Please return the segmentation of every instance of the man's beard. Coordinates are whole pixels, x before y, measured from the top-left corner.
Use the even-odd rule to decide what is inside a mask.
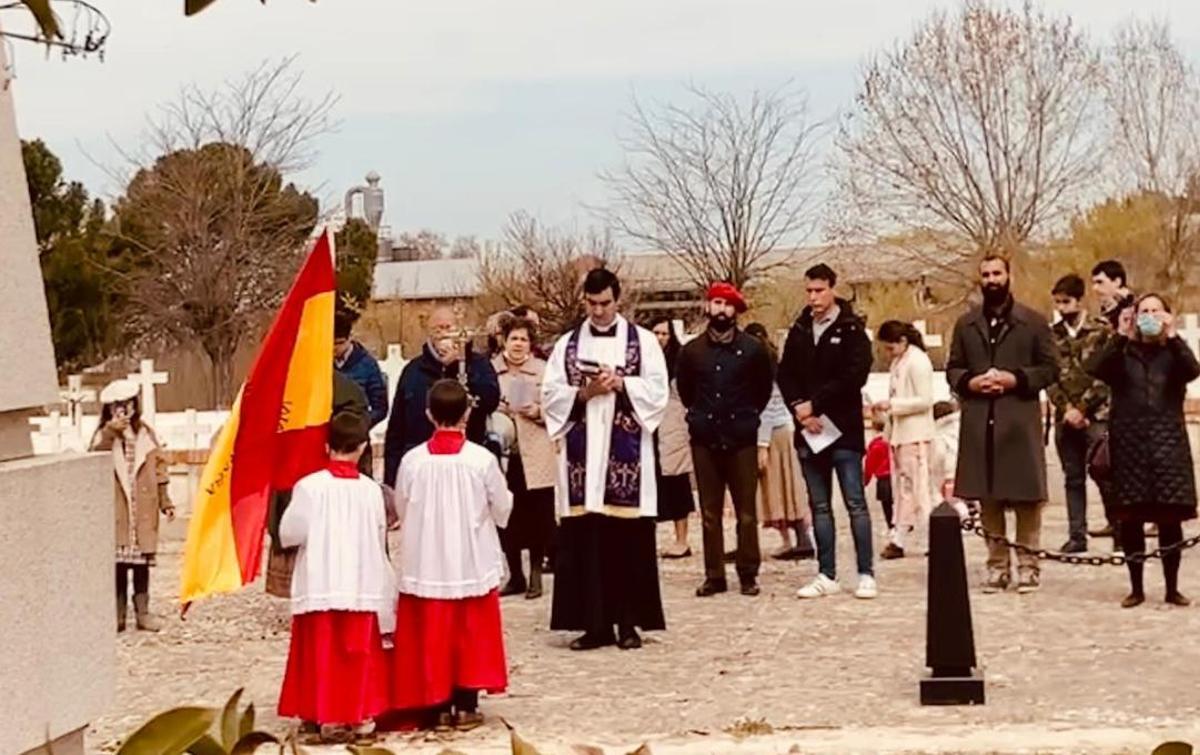
[[[1009,296],[1010,288],[1007,283],[1002,285],[996,284],[983,284],[982,291],[985,306],[991,309],[997,308],[1003,305],[1007,300]]]
[[[718,333],[724,333],[731,329],[736,323],[735,319],[722,313],[722,314],[709,315],[709,327],[714,331]]]

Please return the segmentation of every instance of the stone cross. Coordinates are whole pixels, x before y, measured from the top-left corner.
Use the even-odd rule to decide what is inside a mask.
[[[198,449],[207,450],[210,446],[213,429],[211,424],[198,421],[198,414],[196,410],[189,408],[184,413],[184,422],[178,427],[179,431],[186,440],[187,444],[186,448],[190,450]]]
[[[128,378],[139,385],[141,390],[141,415],[144,420],[153,427],[156,421],[156,386],[168,383],[168,372],[154,372],[154,363],[152,359],[141,359],[138,373],[129,373]]]
[[[77,427],[81,426],[82,416],[82,403],[89,401],[94,401],[96,397],[96,391],[82,388],[83,375],[76,374],[68,376],[68,389],[59,393],[68,406],[68,412],[71,423]]]
[[[402,346],[398,344],[388,344],[387,349],[387,357],[380,362],[380,366],[387,378],[388,384],[389,402],[399,382],[400,376],[407,362],[402,353]]]
[[[78,428],[69,421],[64,423],[61,413],[56,410],[50,412],[48,417],[37,417],[29,419],[30,423],[38,427],[38,435],[49,439],[51,444],[51,452],[56,453],[66,450],[72,450],[78,447],[80,440],[80,433]]]

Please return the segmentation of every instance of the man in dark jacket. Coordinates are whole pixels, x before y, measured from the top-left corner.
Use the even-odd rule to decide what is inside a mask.
[[[1058,380],[1058,353],[1048,322],[1041,314],[1014,301],[1009,289],[1009,262],[991,255],[979,264],[984,303],[961,316],[955,326],[946,372],[950,386],[960,399],[962,414],[955,491],[957,497],[981,501],[982,526],[994,534],[1006,537],[1006,509],[1014,509],[1017,522],[1016,543],[1035,549],[1039,546],[1042,508],[1047,495],[1044,445],[1041,432],[1040,393]],[[989,542],[985,592],[1002,592],[1011,582],[1010,552],[1006,544]],[[1036,592],[1041,582],[1037,556],[1019,554],[1018,593]]]
[[[859,576],[856,598],[871,599],[878,594],[873,572],[872,534],[863,481],[863,459],[865,444],[862,389],[866,384],[872,365],[872,349],[862,321],[855,315],[849,302],[836,296],[837,274],[826,265],[820,264],[805,272],[808,304],[790,330],[781,360],[778,381],[781,392],[801,429],[796,435],[796,443],[813,513],[820,572],[814,581],[799,590],[798,598],[820,598],[840,591],[836,576],[836,531],[832,511],[832,477],[836,473],[850,518]],[[836,439],[825,445],[831,436],[839,433]]]
[[[339,311],[335,316],[334,341],[334,361],[335,369],[355,382],[362,390],[367,400],[369,426],[373,428],[388,417],[388,407],[387,382],[376,359],[362,344],[352,340],[352,330],[355,319],[354,315],[345,311]]]
[[[404,366],[395,391],[385,441],[385,484],[393,487],[402,456],[408,451],[432,437],[434,428],[426,414],[426,400],[429,389],[440,379],[459,379],[465,374],[467,391],[474,398],[467,425],[467,439],[483,446],[487,441],[487,420],[499,405],[500,390],[497,376],[486,354],[471,353],[469,342],[462,343],[455,313],[449,307],[439,307],[432,312],[427,323],[429,339],[419,356]],[[460,364],[465,359],[465,370]]]
[[[1059,279],[1051,293],[1061,319],[1051,327],[1060,358],[1060,369],[1057,381],[1046,390],[1054,409],[1054,441],[1064,475],[1070,537],[1060,550],[1069,553],[1087,552],[1087,459],[1090,448],[1103,436],[1108,413],[1109,389],[1105,384],[1088,373],[1084,365],[1103,348],[1111,332],[1107,321],[1099,317],[1089,317],[1082,303],[1087,286],[1079,275],[1070,274]]]
[[[737,517],[736,567],[743,595],[759,595],[757,577],[761,561],[757,527],[757,434],[760,414],[769,402],[773,386],[774,363],[761,342],[738,329],[736,317],[747,309],[743,295],[730,283],[715,283],[708,289],[708,330],[682,348],[677,367],[677,387],[686,411],[702,515],[706,579],[696,593],[701,598],[727,591],[724,562],[723,513],[726,491],[730,492]]]

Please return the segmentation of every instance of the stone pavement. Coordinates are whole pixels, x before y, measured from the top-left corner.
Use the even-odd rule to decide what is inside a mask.
[[[549,600],[506,599],[504,613],[512,676],[509,695],[483,701],[484,712],[507,720],[545,752],[569,751],[568,744],[590,743],[628,752],[647,740],[655,752],[1149,752],[1153,744],[1178,736],[1200,743],[1200,644],[1200,608],[1172,609],[1161,604],[1161,572],[1156,564],[1147,570],[1148,604],[1130,611],[1117,606],[1127,587],[1124,568],[1045,565],[1043,591],[1031,596],[972,594],[977,650],[986,672],[988,703],[978,708],[923,708],[917,704],[917,681],[923,670],[925,558],[878,563],[881,598],[871,603],[847,595],[801,603],[792,594],[815,570],[814,563],[766,564],[758,599],[732,594],[701,600],[692,596],[703,571],[698,553],[690,560],[663,563],[662,576],[669,630],[650,636],[644,650],[625,653],[612,648],[578,655],[565,649],[571,637],[547,631]],[[260,585],[195,605],[184,623],[171,614],[161,635],[127,633],[118,639],[119,692],[109,715],[95,723],[88,737],[92,752],[107,752],[151,714],[177,704],[221,704],[232,690],[244,685],[264,727],[284,734],[289,724],[272,715],[288,645],[286,604],[265,596]],[[506,734],[500,723],[446,741],[397,737],[392,745],[437,753],[445,745],[465,753],[505,751]],[[177,610],[171,594],[178,578],[179,545],[171,543],[151,578],[158,611]],[[1047,509],[1044,545],[1057,546],[1066,538],[1062,504]],[[1200,551],[1184,556],[1183,591],[1200,598]],[[844,576],[854,572],[844,511],[836,511],[842,530],[838,557]],[[982,575],[983,541],[966,534],[973,583]],[[775,549],[775,533],[763,532],[763,551]]]

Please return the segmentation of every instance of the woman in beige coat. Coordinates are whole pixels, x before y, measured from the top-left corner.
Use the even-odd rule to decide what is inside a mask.
[[[515,318],[505,321],[502,328],[501,353],[495,356],[492,363],[499,380],[501,399],[498,411],[511,419],[515,428],[515,444],[510,448],[506,472],[508,486],[514,497],[514,508],[507,527],[500,532],[510,576],[501,592],[502,597],[524,593],[527,599],[541,598],[543,592],[542,577],[545,554],[555,531],[554,492],[557,471],[555,450],[545,426],[540,404],[541,388],[546,363],[531,353],[536,337],[534,325],[527,319]],[[530,552],[530,575],[526,581],[522,564],[522,550]]]
[[[892,478],[894,501],[894,525],[891,540],[881,554],[886,560],[905,556],[905,538],[917,525],[927,520],[933,506],[930,472],[931,444],[937,434],[933,413],[933,366],[925,350],[922,335],[912,325],[891,319],[880,326],[877,340],[884,345],[891,359],[889,399],[876,405],[876,409],[887,413],[888,419],[886,430],[893,457]]]
[[[674,378],[681,345],[673,330],[671,320],[660,316],[652,322],[650,327],[664,351],[670,383],[670,393],[666,412],[656,433],[658,506],[658,522],[673,522],[676,541],[663,552],[663,558],[674,559],[690,557],[692,553],[688,538],[689,517],[695,507],[691,477],[693,469],[685,409],[679,397]]]
[[[114,472],[116,567],[117,629],[124,632],[126,626],[129,571],[133,574],[136,625],[139,630],[157,632],[161,627],[159,622],[149,614],[149,570],[155,563],[160,512],[173,521],[174,508],[167,494],[167,464],[153,430],[141,420],[137,384],[127,380],[117,380],[105,387],[101,394],[102,407],[100,425],[90,444],[91,451],[111,451]]]

